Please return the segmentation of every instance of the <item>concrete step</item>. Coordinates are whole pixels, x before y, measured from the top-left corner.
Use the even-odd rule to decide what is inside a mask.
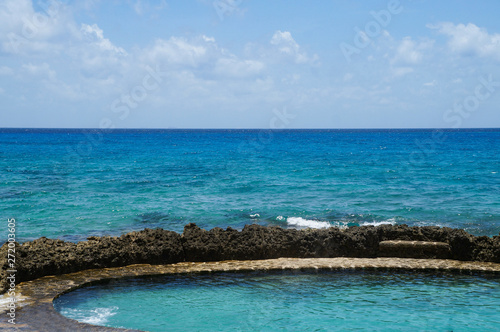
[[[381,241],[379,244],[379,257],[388,257],[411,258],[431,258],[446,259],[450,257],[451,252],[451,248],[449,244],[444,242],[414,241],[393,240],[389,241]]]

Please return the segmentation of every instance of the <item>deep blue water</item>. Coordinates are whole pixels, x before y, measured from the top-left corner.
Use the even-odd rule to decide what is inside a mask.
[[[220,273],[205,275],[168,276],[142,279],[119,280],[103,285],[96,285],[79,289],[62,296],[54,301],[55,308],[67,317],[94,324],[154,331],[385,331],[498,331],[500,324],[498,309],[500,305],[500,281],[498,276],[457,275],[447,274],[382,272],[339,271],[315,273],[293,272],[245,273]]]
[[[246,224],[278,225],[284,227],[310,227],[370,225],[383,223],[458,227],[479,235],[499,235],[500,228],[500,130],[286,130],[280,131],[258,130],[68,130],[2,129],[0,133],[0,210],[5,217],[17,219],[16,237],[22,242],[44,236],[73,241],[82,240],[91,235],[119,235],[132,230],[160,227],[181,232],[185,223],[194,222],[206,229],[229,226],[240,229]]]

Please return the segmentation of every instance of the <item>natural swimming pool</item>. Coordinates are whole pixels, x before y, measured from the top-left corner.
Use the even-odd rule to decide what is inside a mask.
[[[117,280],[85,287],[63,295],[54,301],[55,308],[66,317],[93,324],[153,331],[178,330],[197,330],[210,331],[233,330],[342,330],[359,329],[376,331],[398,330],[481,331],[500,329],[500,277],[471,274],[456,274],[436,272],[327,271],[315,272],[308,270],[300,272],[230,272],[206,274],[187,274]]]

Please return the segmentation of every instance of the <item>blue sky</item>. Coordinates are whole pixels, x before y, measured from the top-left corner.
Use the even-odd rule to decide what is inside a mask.
[[[131,128],[447,128],[500,127],[500,26],[498,1],[437,1],[415,0],[359,1],[325,1],[187,0],[183,1],[141,0],[115,1],[0,0],[0,127]]]

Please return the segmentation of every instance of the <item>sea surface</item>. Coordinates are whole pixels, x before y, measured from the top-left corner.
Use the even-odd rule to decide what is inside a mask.
[[[411,273],[391,272],[334,271],[311,273],[303,272],[231,273],[173,276],[121,280],[79,289],[61,296],[54,303],[56,310],[70,318],[93,324],[154,331],[373,331],[498,331],[500,324],[498,309],[500,305],[500,280],[498,276],[459,275],[416,272]]]
[[[92,235],[120,235],[130,231],[159,227],[181,233],[185,224],[193,222],[206,229],[217,227],[241,229],[247,224],[276,225],[287,228],[318,228],[384,224],[431,225],[462,228],[476,235],[499,235],[500,228],[500,129],[436,130],[148,130],[0,129],[0,210],[5,219],[16,218],[16,240],[23,242],[43,236],[71,241],[81,241]]]

